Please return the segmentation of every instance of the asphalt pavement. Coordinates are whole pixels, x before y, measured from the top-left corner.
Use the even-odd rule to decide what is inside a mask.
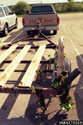
[[[66,54],[69,59],[70,57],[71,62],[72,72],[75,68],[79,68],[81,71],[81,75],[78,76],[73,82],[71,88],[70,95],[72,96],[74,104],[75,104],[73,112],[72,110],[68,112],[68,114],[66,118],[61,115],[59,104],[60,103],[58,98],[56,97],[51,97],[53,98],[48,97],[45,101],[46,101],[47,108],[45,112],[42,112],[41,107],[36,103],[37,99],[37,97],[32,95],[25,95],[19,94],[21,95],[13,94],[0,94],[0,125],[57,125],[57,121],[60,120],[83,120],[83,13],[74,13],[72,14],[60,14],[60,29],[57,34],[58,35],[52,36],[54,35],[50,36],[50,40],[54,42],[55,44],[59,44],[58,43],[60,36],[63,36],[64,38],[64,49]],[[1,36],[0,37],[0,44],[11,42],[13,42],[27,36],[27,35],[24,31],[23,33],[22,24],[22,20],[20,17],[18,20],[18,29],[15,29],[9,32],[8,36],[5,37]],[[37,45],[46,44],[49,42],[48,41],[44,39],[45,40],[35,40],[29,41],[31,40],[24,42],[26,41],[21,41],[17,43],[18,45],[22,44]],[[10,80],[12,85],[12,81],[17,81],[18,79],[20,80],[23,74],[19,73],[15,73],[11,76]],[[43,58],[47,59],[49,54],[53,57],[54,51],[50,50],[47,51],[45,51],[44,56]],[[32,59],[35,52],[34,51],[30,51],[28,55],[28,59]],[[47,82],[44,82],[43,85],[40,83],[40,86],[42,86],[46,87],[46,84],[49,84],[49,79],[47,79]],[[13,56],[8,57],[8,59],[11,59],[15,57],[18,52],[17,53],[13,53]],[[19,68],[24,69],[25,67],[25,65],[23,64],[18,67]],[[0,50],[0,55],[5,51]],[[3,65],[4,70],[5,68],[8,64],[7,65]]]

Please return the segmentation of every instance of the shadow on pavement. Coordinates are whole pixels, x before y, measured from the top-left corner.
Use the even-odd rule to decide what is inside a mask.
[[[8,94],[8,95],[0,110],[0,123],[3,119],[4,122],[6,120],[12,109],[15,103],[17,98],[18,98],[18,94],[10,94],[12,93]],[[11,84],[14,84],[15,87],[19,82],[19,80],[20,82],[23,76],[24,76],[24,72],[22,73],[21,74],[18,79],[17,81],[12,81]],[[27,69],[28,65],[26,65],[24,69],[25,71]],[[10,82],[9,80],[8,82]],[[19,103],[20,103],[20,102],[19,101]],[[1,125],[1,122],[0,124]]]
[[[37,106],[39,105],[35,103],[31,105],[29,105],[26,111],[25,116],[28,117],[31,122],[32,123],[34,124],[32,125],[58,125],[58,122],[64,120],[65,119],[66,121],[67,115],[65,115],[61,114],[61,110],[57,109],[58,105],[59,105],[57,99],[56,100],[56,101],[49,97],[46,101],[46,109],[47,107],[46,111],[42,111],[40,107],[41,106]]]
[[[77,59],[78,68],[81,70],[81,75],[77,85],[76,85],[76,90],[75,90],[75,101],[76,101],[77,113],[78,114],[78,117],[80,120],[83,120],[83,55],[79,55],[79,56],[78,55],[76,59]],[[82,58],[80,59],[80,57]],[[82,59],[82,60],[81,60]]]
[[[46,109],[44,110],[43,111],[40,105],[37,101],[38,101],[38,98],[36,96],[32,95],[31,97],[25,113],[25,117],[29,118],[29,119],[33,125],[58,125],[58,122],[63,120],[65,119],[66,121],[67,115],[68,114],[64,115],[63,116],[61,109],[60,111],[59,103],[60,105],[59,98],[50,96],[48,97],[46,97],[45,101],[45,105]],[[46,88],[44,87],[50,88],[51,86],[52,75],[51,73],[47,73],[46,75],[46,79],[45,76],[44,78],[45,74],[42,76],[41,80],[37,80],[37,82],[36,86],[40,86]],[[45,67],[40,68],[42,69],[44,68],[45,70]]]
[[[28,106],[27,107],[25,114],[22,118],[22,116],[17,118],[8,119],[8,115],[9,115],[15,103],[17,98],[18,98],[18,94],[15,98],[15,95],[9,94],[7,98],[2,106],[0,110],[0,125],[5,125],[3,124],[10,125],[19,125],[17,124],[24,125],[22,124],[27,125],[58,125],[58,121],[61,120],[66,119],[66,115],[62,115],[61,111],[59,107],[59,102],[58,98],[54,97],[50,97],[46,98],[45,102],[46,104],[46,110],[43,111],[41,108],[40,104],[37,103],[37,97],[33,95],[31,95]],[[46,79],[45,79],[42,78],[41,82],[40,79],[38,82],[38,79],[36,85],[43,87],[50,87],[51,77],[49,79],[50,74],[47,74],[48,78],[47,76]],[[22,73],[19,78],[17,82],[18,85],[19,82],[22,78],[24,74],[25,73]],[[24,68],[27,69],[27,66]]]
[[[13,32],[10,31],[8,35],[10,36],[7,38],[7,36],[3,36],[3,34],[2,35],[0,35],[0,38],[6,38],[6,39],[4,40],[4,42],[9,42],[14,39],[15,42],[15,39],[14,38],[16,37],[17,40],[17,37],[16,36],[18,35],[18,37],[20,36],[21,37],[20,35],[20,32],[22,32],[22,28],[17,31],[13,29]],[[19,34],[19,35],[18,34]],[[12,42],[13,42],[13,41]]]

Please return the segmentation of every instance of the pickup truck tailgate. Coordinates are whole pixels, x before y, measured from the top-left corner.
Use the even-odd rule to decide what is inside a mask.
[[[53,26],[57,25],[57,18],[58,18],[57,13],[55,17],[55,14],[45,14],[47,15],[43,14],[45,15],[39,14],[41,15],[27,15],[29,16],[25,15],[24,18],[24,26],[29,26],[27,25],[32,26],[33,26],[37,25],[37,21],[40,21],[42,26],[45,26],[43,25],[48,26],[50,25]]]

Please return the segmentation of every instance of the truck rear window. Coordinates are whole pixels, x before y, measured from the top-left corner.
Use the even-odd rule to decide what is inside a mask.
[[[53,10],[54,9],[50,6],[34,6],[36,7],[32,7],[31,12],[31,13],[35,13],[33,14],[38,13],[54,13]]]

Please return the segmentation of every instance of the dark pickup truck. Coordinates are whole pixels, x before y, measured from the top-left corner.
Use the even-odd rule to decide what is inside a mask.
[[[44,31],[50,31],[50,33],[57,34],[57,30],[59,30],[59,24],[60,20],[59,17],[56,12],[53,6],[54,5],[48,4],[36,4],[38,5],[33,5],[28,13],[27,11],[26,13],[23,17],[22,21],[23,25],[23,29],[28,33],[31,31],[34,31],[38,29],[38,24],[39,22],[41,26],[41,30]]]

